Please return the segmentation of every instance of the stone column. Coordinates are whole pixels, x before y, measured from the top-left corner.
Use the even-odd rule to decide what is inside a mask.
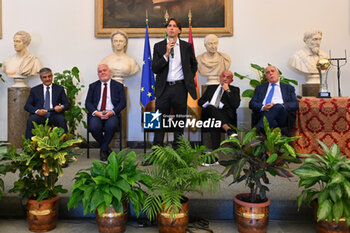
[[[26,124],[29,114],[29,113],[24,110],[24,106],[27,100],[30,93],[30,87],[9,87],[8,90],[8,142],[18,148],[23,146],[23,142],[22,137],[25,133],[26,128]]]

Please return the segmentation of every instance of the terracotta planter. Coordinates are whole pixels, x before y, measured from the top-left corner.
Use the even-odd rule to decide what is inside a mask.
[[[267,228],[269,219],[269,209],[270,201],[268,198],[266,202],[260,203],[254,203],[246,202],[239,199],[245,196],[249,196],[249,193],[243,193],[235,196],[234,200],[235,204],[235,216],[236,222],[238,226],[238,231],[241,233],[263,233],[267,232]]]
[[[322,220],[318,222],[317,221],[317,215],[318,205],[317,200],[314,200],[313,203],[313,211],[316,229],[316,232],[319,233],[349,233],[350,231],[350,227],[346,225],[346,220],[344,217],[339,220],[338,224],[334,221],[330,222],[327,220]]]
[[[122,233],[126,231],[126,225],[128,217],[128,204],[126,201],[123,205],[124,212],[123,213],[117,212],[115,210],[112,205],[111,205],[110,209],[106,208],[105,212],[103,215],[99,215],[97,211],[96,212],[96,218],[98,226],[99,232],[102,233]]]
[[[157,219],[158,221],[158,225],[159,233],[186,233],[186,231],[188,224],[189,218],[188,214],[189,206],[189,202],[188,198],[184,197],[183,196],[184,201],[183,206],[179,213],[175,215],[173,221],[170,221],[170,214],[166,213],[163,213],[159,214]]]
[[[55,228],[56,226],[58,211],[59,196],[57,196],[53,198],[48,200],[45,200],[38,202],[35,200],[29,200],[27,206],[27,217],[29,228],[30,231],[35,232],[47,232]]]

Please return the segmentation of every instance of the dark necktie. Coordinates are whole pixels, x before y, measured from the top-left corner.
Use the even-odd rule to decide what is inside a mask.
[[[107,93],[107,83],[104,83],[104,86],[102,98],[101,108],[100,111],[106,110]]]
[[[217,96],[215,103],[215,107],[218,108],[220,104],[221,99],[223,92],[222,93],[222,88],[220,88],[220,90]]]
[[[49,110],[50,108],[50,87],[47,87],[46,90],[45,97],[44,108],[45,110]],[[50,112],[48,112],[45,116],[46,118],[50,117]]]
[[[272,102],[273,94],[274,96],[274,91],[276,84],[271,84],[272,87],[271,88],[268,94],[266,99],[265,104],[266,105]]]

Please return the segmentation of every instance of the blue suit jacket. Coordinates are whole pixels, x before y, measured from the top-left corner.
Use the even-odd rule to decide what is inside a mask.
[[[39,109],[43,109],[44,107],[44,96],[43,83],[32,88],[31,89],[30,94],[24,107],[25,110],[31,114],[35,114],[35,111]],[[61,86],[56,84],[52,84],[52,100],[51,100],[53,107],[54,107],[60,104],[64,106],[62,113],[70,108],[70,104],[66,95],[65,92],[64,88]]]
[[[113,106],[114,104],[114,108],[113,110],[117,116],[119,115],[122,110],[126,107],[126,101],[124,89],[123,85],[116,81],[112,80],[111,79],[110,86],[111,99]],[[87,108],[89,112],[89,117],[94,111],[98,111],[97,107],[101,97],[101,81],[99,80],[89,85],[89,88],[85,103],[85,107]]]
[[[297,100],[294,87],[288,84],[282,83],[280,81],[280,85],[282,97],[284,103],[284,107],[289,114],[291,118],[290,117],[290,122],[293,126],[296,118],[296,112],[299,108],[299,103]],[[263,103],[262,103],[266,95],[269,83],[265,83],[256,87],[253,98],[251,100],[249,104],[249,108],[253,110],[253,117],[256,119],[252,119],[252,122],[257,121],[259,117]]]

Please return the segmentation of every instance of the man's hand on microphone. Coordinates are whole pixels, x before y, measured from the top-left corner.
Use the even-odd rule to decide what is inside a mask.
[[[112,111],[98,111],[93,114],[103,120],[109,119],[110,117],[114,115],[114,112]]]
[[[37,110],[36,114],[40,116],[45,116],[48,112],[48,111],[44,109],[41,109]]]
[[[166,47],[166,53],[163,55],[166,56],[168,59],[169,57],[170,53],[171,55],[171,50],[173,49],[175,45],[175,41],[174,40],[170,40]]]

